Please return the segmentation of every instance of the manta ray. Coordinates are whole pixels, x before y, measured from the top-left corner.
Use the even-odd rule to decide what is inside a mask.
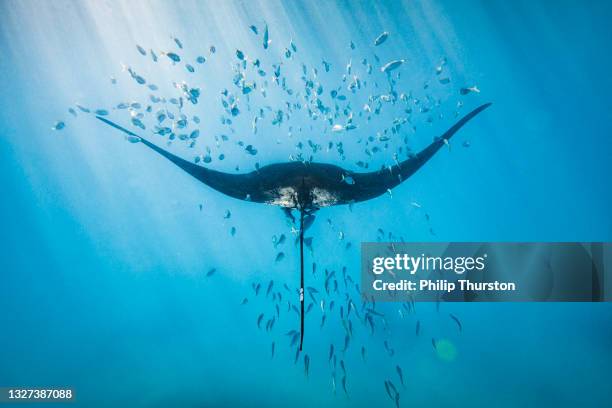
[[[101,116],[96,118],[134,138],[161,155],[204,184],[219,192],[236,199],[282,207],[292,219],[291,210],[299,210],[299,233],[301,274],[299,295],[301,309],[300,332],[300,350],[302,350],[304,334],[304,234],[305,226],[314,220],[314,212],[321,208],[330,206],[357,203],[375,198],[389,191],[406,180],[423,166],[462,127],[470,120],[492,104],[487,103],[478,107],[463,117],[422,151],[391,167],[371,172],[354,172],[331,164],[308,162],[290,162],[270,164],[248,173],[234,174],[217,171],[196,164],[175,155],[127,129]]]

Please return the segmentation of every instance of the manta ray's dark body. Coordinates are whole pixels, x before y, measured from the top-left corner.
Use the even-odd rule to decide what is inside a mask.
[[[136,134],[102,117],[96,117],[111,126],[133,137],[137,137],[145,145],[163,156],[206,185],[226,195],[242,200],[279,206],[287,210],[295,209],[300,212],[300,231],[301,285],[300,293],[301,313],[301,330],[300,351],[302,347],[304,330],[304,260],[303,251],[304,229],[304,217],[310,215],[320,208],[336,205],[356,203],[378,197],[406,180],[428,161],[467,122],[491,104],[487,103],[478,107],[463,117],[441,136],[437,138],[426,148],[402,162],[387,169],[363,173],[353,172],[331,164],[294,162],[271,164],[249,173],[235,174],[220,172],[203,167],[174,155]]]

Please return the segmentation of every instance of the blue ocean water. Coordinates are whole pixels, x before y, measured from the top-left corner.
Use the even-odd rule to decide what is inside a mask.
[[[299,316],[284,307],[290,295],[281,286],[297,287],[299,256],[290,227],[280,209],[234,200],[205,187],[140,144],[127,143],[119,133],[80,111],[75,119],[67,111],[77,103],[92,109],[108,109],[110,118],[129,126],[127,112],[112,108],[121,102],[147,103],[150,92],[130,78],[122,63],[160,87],[159,95],[178,95],[171,83],[185,81],[201,88],[199,104],[185,107],[189,115],[199,115],[201,135],[194,149],[177,142],[167,149],[189,159],[211,147],[211,168],[230,171],[287,160],[311,140],[324,146],[313,158],[359,171],[356,161],[370,161],[372,168],[392,163],[392,149],[367,155],[362,141],[388,128],[396,117],[412,117],[390,143],[396,149],[407,135],[410,147],[417,150],[454,124],[458,101],[460,115],[486,101],[494,104],[462,129],[451,143],[414,176],[389,194],[366,203],[322,209],[307,234],[315,239],[306,264],[317,263],[317,274],[307,273],[307,285],[322,289],[325,268],[359,279],[359,242],[379,239],[377,229],[411,241],[610,241],[612,235],[610,76],[612,4],[604,1],[358,1],[336,2],[290,1],[4,1],[0,5],[0,120],[1,250],[0,263],[0,386],[71,386],[81,406],[395,406],[385,391],[385,380],[393,381],[401,395],[400,406],[609,406],[612,353],[612,310],[608,304],[441,304],[417,304],[415,312],[400,315],[398,303],[376,306],[387,316],[372,336],[355,318],[350,346],[342,352],[345,333],[336,308],[322,328],[319,304],[307,315],[304,351],[310,358],[309,376],[305,376],[303,354],[296,365],[287,331],[298,328]],[[323,121],[296,110],[279,125],[271,124],[273,113],[291,99],[272,80],[272,64],[279,64],[289,87],[303,91],[301,63],[328,91],[341,87],[360,127],[335,135]],[[402,58],[396,89],[417,100],[410,115],[394,106],[366,122],[363,107],[369,95],[387,92],[387,79],[378,70],[383,63]],[[252,61],[260,57],[270,85],[266,98],[254,94],[250,103],[232,83],[238,48]],[[258,315],[274,316],[274,304],[264,293],[270,279],[285,296],[280,316],[271,332],[256,328]],[[230,126],[221,123],[223,88],[239,96],[241,111]],[[173,50],[195,66],[192,74],[159,52]],[[346,89],[354,74],[369,84],[354,94]],[[451,350],[443,354],[433,349],[431,339],[444,340]],[[252,120],[260,107],[267,112],[253,135]],[[262,30],[267,22],[271,41],[268,50],[262,48]],[[391,34],[384,44],[374,48],[374,39],[385,30]],[[239,139],[258,148],[255,157],[244,152]],[[330,344],[335,344],[337,367],[327,361]],[[473,86],[482,92],[461,96],[459,89]],[[272,237],[283,233],[288,240],[275,248]],[[218,147],[213,137],[224,134],[231,140]],[[344,293],[325,298],[339,305],[344,302]],[[460,334],[449,313],[459,317],[464,328]],[[292,40],[297,49],[289,59],[284,55]],[[405,386],[401,386],[395,366],[402,366]],[[61,131],[50,130],[59,119],[67,124]],[[157,64],[150,59],[150,48],[160,54]],[[254,296],[252,284],[262,284],[260,296]],[[198,55],[207,56],[205,64],[194,63]],[[368,62],[374,66],[372,75],[364,74]],[[450,85],[440,84],[440,75],[450,78]],[[343,142],[344,160],[337,150],[338,142]],[[147,51],[146,58],[138,53],[136,43]],[[321,60],[332,63],[327,74]],[[286,258],[275,263],[279,250]],[[445,60],[441,75],[435,70]]]

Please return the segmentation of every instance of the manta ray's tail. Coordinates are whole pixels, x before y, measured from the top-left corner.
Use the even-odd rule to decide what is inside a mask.
[[[300,315],[301,319],[300,323],[301,327],[300,334],[300,341],[299,350],[301,351],[303,346],[304,330],[304,253],[303,249],[304,243],[304,210],[300,208],[300,228],[299,232],[300,234],[299,238],[300,242],[300,266],[301,270],[300,279]]]

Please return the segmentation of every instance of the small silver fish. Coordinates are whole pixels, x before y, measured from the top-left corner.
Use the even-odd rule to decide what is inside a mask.
[[[466,95],[470,93],[479,93],[481,92],[477,86],[473,86],[471,87],[461,88],[460,90],[460,94],[462,95]]]
[[[400,67],[405,61],[404,59],[398,59],[400,60],[396,60],[389,62],[382,67],[381,68],[381,72],[386,73],[388,73]]]
[[[386,31],[382,33],[375,39],[374,44],[374,46],[378,46],[384,43],[387,39],[389,35],[389,32],[386,32]]]
[[[166,56],[175,63],[180,62],[181,59],[179,55],[175,53],[171,52],[167,52],[169,53],[165,53]]]
[[[257,327],[260,328],[261,328],[261,322],[264,316],[264,314],[262,313],[258,316],[257,321]]]
[[[349,175],[344,175],[343,173],[342,177],[342,181],[350,185],[354,185],[355,183],[354,179]]]
[[[263,36],[263,48],[267,50],[270,43],[271,42],[269,38],[268,26],[266,23]]]
[[[455,315],[451,314],[449,314],[450,318],[453,320],[454,320],[458,327],[460,333],[461,331],[462,333],[462,325],[460,321]]]
[[[309,374],[310,358],[306,353],[304,356],[304,360],[305,374],[307,378]]]
[[[271,280],[268,285],[266,292],[266,296],[267,298],[270,293],[273,287],[274,283],[274,282],[275,281]]]
[[[401,367],[398,365],[396,365],[396,370],[398,374],[401,384],[405,387],[404,381],[403,374]]]
[[[344,391],[347,396],[348,396],[348,392],[346,386],[346,376],[343,376],[341,382],[342,382],[342,386]]]
[[[52,128],[52,130],[56,130],[57,131],[61,130],[65,128],[65,122],[61,121],[57,121]]]

